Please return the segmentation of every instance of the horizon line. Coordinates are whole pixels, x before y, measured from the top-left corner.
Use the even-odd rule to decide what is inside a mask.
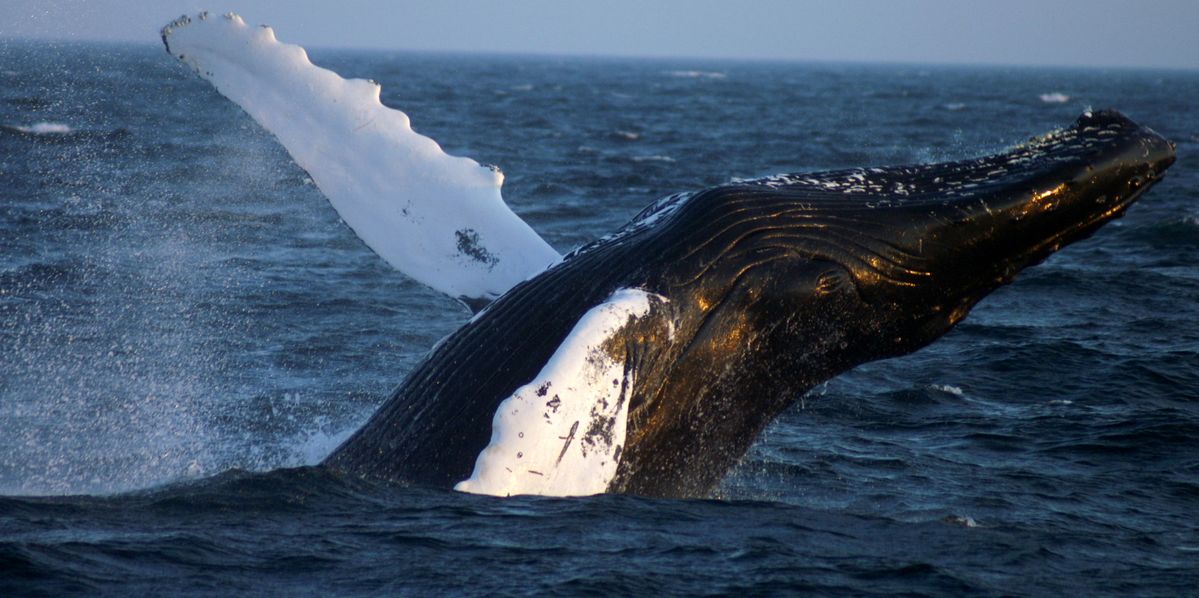
[[[1044,63],[1019,63],[995,61],[965,62],[874,59],[876,60],[748,56],[714,56],[708,55],[599,53],[566,51],[446,49],[403,48],[363,45],[305,45],[280,39],[282,43],[298,45],[308,51],[329,52],[343,51],[352,52],[389,52],[432,55],[527,58],[563,58],[593,60],[619,60],[642,61],[697,60],[728,63],[773,64],[821,64],[832,65],[982,68],[1055,69],[1145,71],[1164,71],[1184,73],[1199,72],[1199,66],[1157,65],[1128,65]],[[159,46],[162,42],[156,39],[136,40],[122,39],[0,36],[0,45],[11,42],[39,44],[96,44],[138,46]]]

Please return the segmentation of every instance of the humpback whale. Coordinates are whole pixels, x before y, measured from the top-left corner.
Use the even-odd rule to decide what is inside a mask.
[[[518,494],[581,495],[608,492],[677,497],[707,496],[774,418],[812,387],[857,365],[918,350],[945,334],[985,296],[1066,245],[1089,236],[1145,194],[1174,162],[1174,144],[1113,110],[1087,111],[1071,124],[994,155],[964,161],[780,175],[677,194],[655,201],[620,230],[561,257],[503,203],[499,170],[444,153],[435,142],[412,131],[406,114],[380,104],[375,82],[346,79],[310,63],[301,47],[280,43],[269,28],[248,27],[236,14],[175,20],[162,31],[166,48],[276,136],[361,239],[390,264],[476,310],[474,318],[436,345],[364,425],[326,458],[322,466],[349,474],[500,496]]]

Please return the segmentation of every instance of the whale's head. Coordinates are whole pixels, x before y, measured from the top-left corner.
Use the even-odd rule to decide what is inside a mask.
[[[1070,127],[1036,138],[1000,154],[963,162],[782,176],[732,185],[699,193],[669,215],[672,231],[654,252],[664,265],[646,285],[671,298],[679,341],[656,362],[667,366],[646,369],[644,396],[635,396],[630,414],[631,443],[618,489],[651,494],[704,494],[743,452],[762,427],[807,389],[858,364],[915,351],[947,332],[983,297],[1063,246],[1086,237],[1123,212],[1163,175],[1174,159],[1174,145],[1114,111],[1087,112]],[[661,410],[662,389],[691,403]],[[636,441],[652,438],[655,451],[638,451]]]
[[[841,205],[831,202],[824,217],[831,225],[852,215],[859,237],[839,244],[832,256],[844,289],[840,298],[859,323],[858,333],[874,339],[854,361],[907,353],[926,345],[951,329],[977,302],[998,287],[1011,282],[1022,269],[1039,263],[1062,247],[1090,236],[1107,222],[1122,215],[1133,202],[1160,180],[1175,158],[1174,145],[1146,127],[1142,127],[1115,111],[1086,112],[1071,127],[1032,139],[1004,153],[973,161],[910,169],[911,179],[891,183],[903,191],[884,205],[855,204],[848,196]]]

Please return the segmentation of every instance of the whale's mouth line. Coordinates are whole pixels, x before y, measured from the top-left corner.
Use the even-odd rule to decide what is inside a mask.
[[[1098,213],[1089,218],[1055,234],[1036,244],[1025,253],[1026,256],[1034,256],[1034,260],[1048,248],[1055,253],[1060,246],[1080,239],[1074,236],[1081,234],[1085,237],[1104,223],[1118,217],[1129,208],[1146,192],[1164,178],[1165,168],[1160,172],[1151,171],[1142,177],[1133,178],[1140,181],[1137,188],[1106,210]]]

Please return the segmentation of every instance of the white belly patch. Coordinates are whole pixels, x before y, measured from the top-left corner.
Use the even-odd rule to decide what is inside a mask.
[[[632,322],[650,314],[652,303],[666,299],[638,290],[622,289],[584,314],[534,380],[516,390],[513,395],[501,402],[494,417],[490,444],[479,454],[471,477],[455,485],[456,491],[503,496],[522,494],[577,496],[603,493],[615,475],[624,445],[629,401],[635,381],[633,368],[627,368],[624,344],[609,342]]]

